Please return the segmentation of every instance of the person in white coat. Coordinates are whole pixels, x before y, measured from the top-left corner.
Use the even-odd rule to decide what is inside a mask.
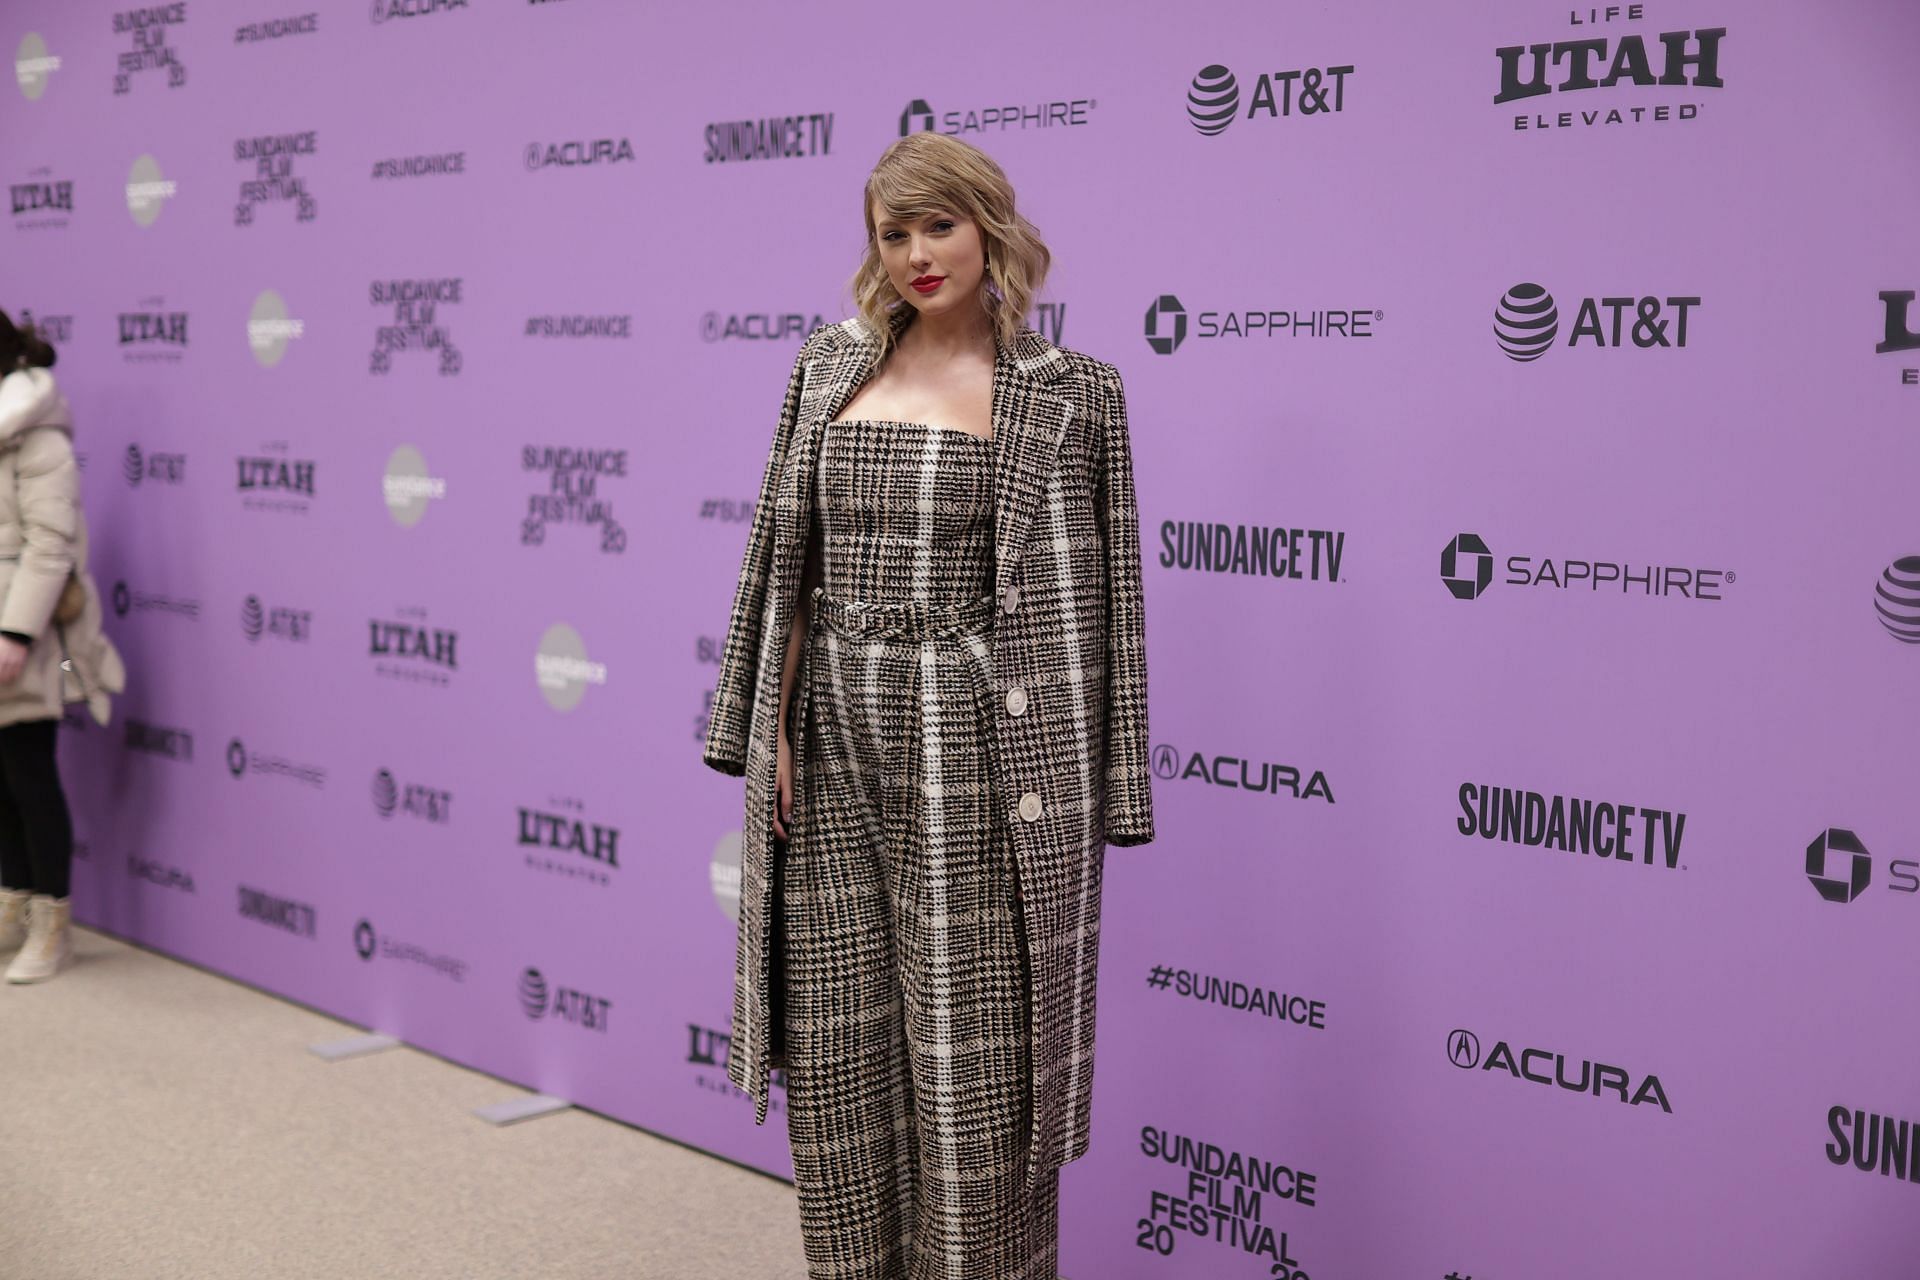
[[[0,531],[0,953],[17,950],[5,974],[9,983],[41,982],[56,975],[71,959],[70,896],[72,825],[55,758],[56,733],[66,701],[87,700],[96,719],[108,717],[106,693],[120,689],[125,677],[117,654],[101,632],[99,595],[85,572],[86,542],[69,408],[49,371],[56,355],[50,345],[0,312]]]

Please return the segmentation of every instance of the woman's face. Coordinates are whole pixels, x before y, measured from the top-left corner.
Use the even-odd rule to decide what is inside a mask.
[[[916,220],[896,220],[876,202],[874,209],[878,253],[896,290],[923,315],[937,315],[977,305],[985,269],[983,245],[977,224],[962,215],[936,210]]]

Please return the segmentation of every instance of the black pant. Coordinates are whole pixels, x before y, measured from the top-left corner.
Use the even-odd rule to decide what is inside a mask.
[[[57,721],[49,719],[0,726],[0,887],[60,898],[69,897],[73,841],[70,815],[58,775],[55,751]]]

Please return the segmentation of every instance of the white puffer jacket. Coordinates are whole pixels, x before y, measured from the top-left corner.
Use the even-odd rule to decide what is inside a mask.
[[[87,532],[80,499],[79,473],[72,446],[72,416],[49,371],[35,368],[15,371],[0,379],[0,630],[33,637],[28,659],[20,679],[0,687],[0,725],[62,716],[65,702],[86,700],[95,719],[104,725],[110,717],[110,694],[123,690],[125,674],[120,656],[102,630],[102,607],[97,589],[87,573]],[[78,620],[58,628],[52,617],[70,570],[77,570],[85,591],[85,606]]]

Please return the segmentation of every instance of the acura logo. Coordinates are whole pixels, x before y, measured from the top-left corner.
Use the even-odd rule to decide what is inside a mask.
[[[1447,1045],[1448,1059],[1457,1067],[1464,1069],[1472,1069],[1479,1064],[1481,1056],[1481,1047],[1476,1034],[1466,1029],[1456,1029],[1449,1034]]]

